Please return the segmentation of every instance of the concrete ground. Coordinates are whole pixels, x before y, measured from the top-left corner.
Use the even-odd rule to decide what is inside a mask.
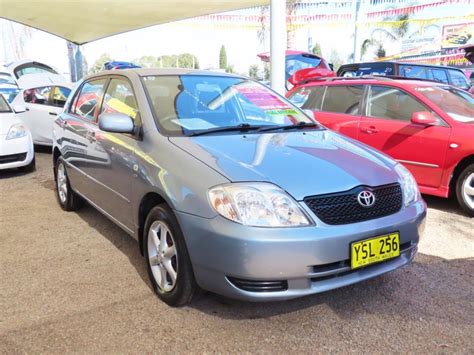
[[[233,301],[206,293],[188,307],[173,309],[158,300],[151,291],[144,262],[135,241],[88,205],[77,213],[62,212],[55,199],[50,153],[37,153],[37,171],[31,174],[0,172],[0,353],[29,353],[98,352],[119,353],[158,352],[285,352],[289,351],[359,353],[407,352],[426,353],[474,353],[474,220],[464,216],[453,201],[426,197],[429,207],[427,227],[416,258],[412,265],[372,280],[326,293],[286,302],[256,304]]]

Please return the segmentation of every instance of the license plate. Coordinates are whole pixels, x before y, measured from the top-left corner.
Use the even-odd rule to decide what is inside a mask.
[[[361,241],[355,242],[351,244],[351,268],[354,269],[383,261],[399,256],[400,252],[399,233],[395,232],[389,234],[368,239]]]

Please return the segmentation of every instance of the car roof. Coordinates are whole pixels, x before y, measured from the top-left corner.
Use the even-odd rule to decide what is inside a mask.
[[[137,75],[143,77],[147,76],[186,75],[218,76],[222,76],[239,78],[243,78],[243,76],[222,72],[216,71],[195,69],[179,68],[130,68],[132,69],[109,70],[105,70],[91,75],[86,78],[87,79],[98,76],[111,75],[120,75],[122,74],[126,76],[133,75]]]
[[[368,65],[381,64],[379,65],[388,64],[398,64],[405,65],[418,66],[425,67],[438,68],[451,69],[459,71],[462,71],[462,69],[450,66],[438,65],[427,64],[421,63],[406,62],[400,61],[376,61],[374,62],[367,62],[353,63],[341,65],[341,67],[337,70],[339,71],[342,67],[342,69],[354,67],[358,67],[364,65]]]
[[[449,84],[425,80],[403,79],[394,79],[387,77],[382,76],[378,77],[350,77],[346,78],[342,77],[324,78],[319,79],[310,81],[298,87],[305,86],[324,86],[339,85],[343,84],[348,85],[354,85],[381,84],[385,85],[402,87],[405,86],[445,86]]]

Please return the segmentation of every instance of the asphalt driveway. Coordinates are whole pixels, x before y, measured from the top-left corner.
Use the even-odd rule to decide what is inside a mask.
[[[358,353],[409,352],[427,353],[438,352],[474,353],[474,220],[464,216],[453,201],[426,197],[429,207],[427,227],[414,264],[373,280],[322,294],[285,302],[257,304],[233,301],[207,293],[202,295],[190,306],[178,309],[170,308],[156,298],[151,291],[144,263],[135,241],[88,205],[77,213],[64,213],[56,203],[50,153],[37,153],[37,172],[27,175],[14,172],[0,172],[0,353],[77,352],[141,353],[146,352],[302,352],[354,352]]]

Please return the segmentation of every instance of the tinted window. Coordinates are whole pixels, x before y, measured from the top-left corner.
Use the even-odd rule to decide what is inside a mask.
[[[64,106],[71,91],[69,88],[56,86],[58,87],[54,87],[50,96],[50,103],[52,106],[63,107],[65,107]]]
[[[315,111],[320,111],[325,90],[326,86],[314,86],[312,87],[302,87],[294,91],[289,99],[297,106],[303,109],[307,109]]]
[[[242,125],[257,126],[272,126],[297,124],[301,122],[311,122],[309,118],[295,106],[263,85],[245,78],[196,75],[183,75],[179,76],[148,76],[143,79],[151,101],[162,132],[169,134],[178,135],[194,133],[196,131],[205,131],[225,127]]]
[[[356,115],[360,114],[359,105],[363,95],[364,87],[360,85],[361,86],[328,86],[324,97],[324,101],[322,107],[322,111],[331,112],[342,113],[347,114]]]
[[[48,73],[57,74],[57,72],[51,68],[47,66],[40,63],[27,63],[17,67],[14,72],[17,79],[26,74]]]
[[[290,55],[286,56],[286,70],[287,76],[293,75],[296,71],[309,68],[315,68],[321,63],[321,59],[314,57],[310,55],[300,54]]]
[[[450,86],[442,87],[435,86],[431,87],[420,87],[414,88],[432,102],[438,106],[455,120],[468,123],[474,123],[474,98],[468,93]]]
[[[105,112],[108,113],[117,112],[122,113],[130,117],[135,120],[137,116],[138,110],[137,104],[132,88],[130,84],[127,80],[123,79],[112,79],[107,89],[107,91],[104,97],[104,101],[102,106],[101,113]]]
[[[16,87],[16,82],[15,82],[10,74],[6,73],[0,72],[0,84],[6,84],[15,85]]]
[[[0,113],[11,112],[10,106],[8,104],[6,100],[3,95],[0,94]]]
[[[381,76],[394,75],[393,64],[387,63],[363,63],[356,67],[352,65],[345,68],[341,67],[338,71],[338,76],[349,77],[353,77],[365,75],[377,75]]]
[[[431,69],[433,80],[444,83],[448,84],[449,82],[446,70],[440,69]]]
[[[469,89],[470,86],[465,75],[461,72],[456,70],[449,70],[449,72],[451,79],[452,85],[464,89]]]
[[[51,91],[51,87],[41,87],[39,88],[27,89],[23,91],[24,99],[25,103],[37,104],[48,105],[49,103],[49,96]]]
[[[94,121],[95,117],[95,111],[101,99],[106,79],[98,80],[87,82],[82,86],[81,91],[77,98],[75,100],[75,105],[72,112],[88,120]]]
[[[410,121],[413,113],[416,112],[430,111],[423,105],[406,93],[398,89],[392,87],[378,86],[371,86],[369,92],[367,104],[367,116],[381,118],[406,121]]]
[[[414,78],[423,79],[433,80],[433,78],[431,74],[431,68],[427,67],[419,66],[410,66],[402,65],[404,66],[400,66],[400,75],[410,78]]]

